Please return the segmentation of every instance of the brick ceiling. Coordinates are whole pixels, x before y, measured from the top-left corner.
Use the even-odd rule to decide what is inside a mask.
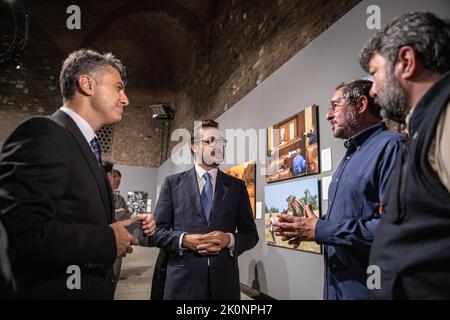
[[[176,90],[185,82],[191,78],[195,63],[196,46],[203,46],[205,27],[211,18],[211,0],[169,0],[137,1],[133,0],[73,1],[59,1],[42,0],[38,1],[28,1],[31,19],[30,36],[26,49],[43,52],[59,65],[66,55],[75,49],[89,47],[101,51],[111,51],[126,63],[130,76],[129,83],[132,88],[130,99],[136,103],[148,103],[146,97],[141,94],[150,90]],[[67,7],[75,3],[81,8],[81,30],[67,30],[66,21],[70,14],[66,13]],[[3,34],[12,35],[13,18],[6,2],[0,3],[0,26]],[[23,14],[21,10],[21,1],[12,0],[19,20]]]
[[[111,52],[122,60],[127,67],[129,76],[127,89],[130,105],[125,111],[125,119],[115,126],[114,144],[111,159],[114,163],[158,167],[170,154],[171,147],[177,142],[169,142],[169,132],[178,128],[192,129],[194,120],[217,117],[230,108],[263,81],[267,77],[357,4],[359,0],[113,0],[0,0],[0,112],[19,112],[24,117],[36,114],[49,114],[62,103],[58,88],[58,77],[62,62],[70,52],[79,48],[91,48],[101,52]],[[17,19],[19,41],[24,36],[22,3],[29,3],[30,31],[28,41],[19,58],[23,68],[17,70],[14,64],[2,63],[2,56],[14,36],[14,12]],[[148,106],[160,102],[169,103],[175,108],[175,116],[168,128],[162,126],[161,121],[151,119]],[[71,14],[66,12],[68,7],[75,4],[81,8],[81,30],[68,30],[66,22]],[[0,132],[0,144],[7,134]]]

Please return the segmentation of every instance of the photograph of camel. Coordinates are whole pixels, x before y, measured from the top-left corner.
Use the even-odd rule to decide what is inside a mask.
[[[296,249],[286,241],[282,241],[280,237],[276,236],[274,230],[273,225],[278,219],[277,215],[283,213],[301,217],[305,216],[304,209],[305,204],[311,204],[313,211],[316,216],[320,217],[320,203],[317,178],[309,179],[299,180],[281,184],[269,185],[265,187],[265,204],[264,209],[265,215],[265,240],[268,245],[276,246],[314,253],[321,254],[321,246],[314,242],[305,241],[300,243],[300,246]]]
[[[223,172],[230,175],[240,179],[244,181],[247,189],[251,205],[253,217],[255,220],[256,213],[255,209],[256,203],[255,192],[256,194],[256,164],[253,160],[239,165],[234,166],[228,169],[223,170]]]

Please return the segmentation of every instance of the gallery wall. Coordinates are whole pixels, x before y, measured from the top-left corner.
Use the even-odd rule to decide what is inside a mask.
[[[381,10],[381,21],[383,25],[397,15],[416,10],[430,10],[442,18],[450,18],[450,2],[446,0],[423,1],[419,0],[375,1],[363,1],[301,51],[234,106],[217,119],[223,129],[240,128],[246,130],[251,128],[265,129],[314,104],[319,105],[320,149],[332,148],[332,168],[336,168],[344,154],[343,141],[335,139],[331,133],[330,126],[326,120],[326,112],[329,100],[337,84],[366,76],[358,62],[358,52],[375,31],[367,29],[366,21],[369,16],[366,11],[369,6],[378,5]],[[241,282],[277,299],[321,299],[323,284],[323,256],[321,255],[265,245],[264,236],[264,221],[257,218],[256,223],[261,239],[256,247],[240,256],[239,261]],[[156,186],[160,186],[167,175],[189,169],[190,165],[176,166],[169,159],[158,170],[156,176]],[[264,202],[264,194],[265,180],[263,176],[258,175],[258,164],[256,182],[256,201]],[[332,171],[305,178],[299,178],[294,181],[315,177],[320,178],[331,175]],[[322,213],[326,213],[327,207],[326,201],[321,201]]]

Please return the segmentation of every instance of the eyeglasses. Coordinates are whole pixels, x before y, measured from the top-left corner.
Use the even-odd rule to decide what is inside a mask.
[[[212,146],[217,145],[221,145],[225,146],[227,144],[227,140],[223,138],[210,137],[204,140],[200,140],[200,142],[201,142],[208,145],[212,147]]]
[[[347,99],[347,97],[343,96],[340,97],[330,101],[330,106],[328,108],[327,112],[331,112],[334,113],[340,108],[344,105],[343,104],[339,102],[343,99]]]

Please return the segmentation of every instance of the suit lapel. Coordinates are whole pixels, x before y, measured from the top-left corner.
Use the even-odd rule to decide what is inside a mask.
[[[103,170],[99,165],[95,156],[85,138],[74,121],[65,113],[59,110],[51,116],[63,124],[68,130],[72,135],[77,143],[83,155],[87,162],[91,172],[94,176],[100,193],[107,217],[107,222],[112,222],[112,211],[113,207],[112,194],[112,190],[110,185]]]
[[[212,211],[208,225],[215,226],[214,222],[222,215],[222,209],[223,211],[226,196],[229,190],[229,185],[228,180],[225,174],[219,170],[218,170],[215,188],[214,200],[213,205]]]

